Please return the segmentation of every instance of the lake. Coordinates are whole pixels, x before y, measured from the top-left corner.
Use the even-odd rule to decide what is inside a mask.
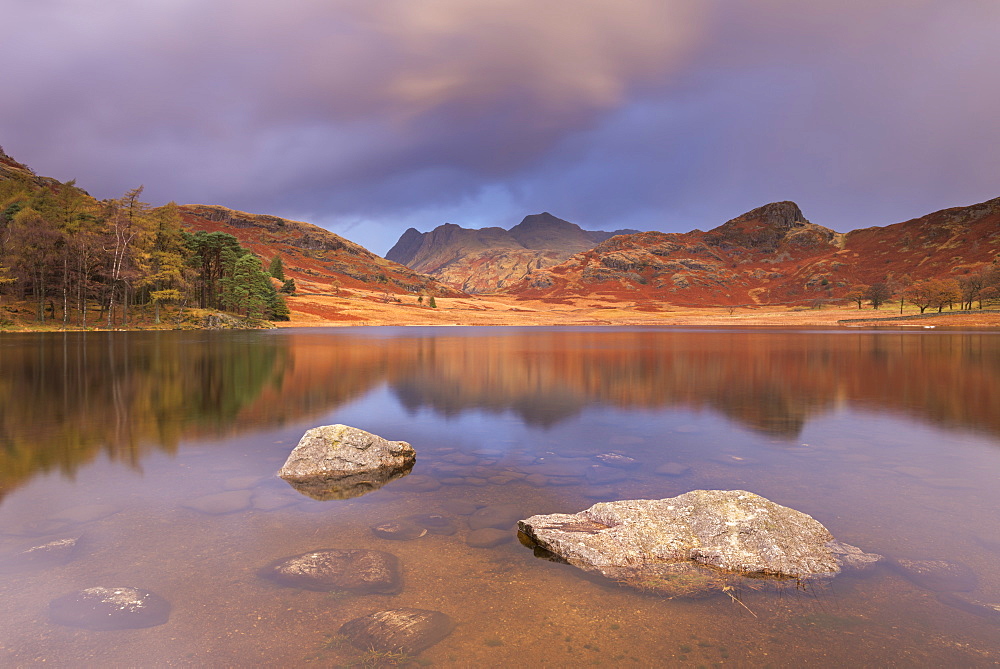
[[[381,610],[407,606],[444,612],[457,624],[448,637],[411,659],[415,666],[992,666],[1000,659],[1000,577],[1000,334],[961,331],[480,328],[302,329],[241,332],[139,332],[0,335],[0,665],[111,666],[377,665],[388,660],[352,648],[337,633],[344,622]],[[578,512],[598,501],[671,497],[695,489],[744,489],[812,515],[841,540],[890,559],[869,572],[840,575],[826,586],[746,588],[702,599],[670,598],[591,578],[574,567],[538,558],[515,538],[485,549],[467,544],[471,514],[486,507],[528,515]],[[304,496],[274,475],[306,429],[337,422],[413,444],[418,459],[411,473],[363,496],[323,502]],[[397,556],[404,584],[397,594],[320,592],[282,585],[261,575],[261,569],[279,559],[323,548],[373,549]],[[68,593],[97,586],[145,588],[170,602],[167,622],[138,629],[91,630],[52,621],[48,604]],[[408,540],[382,539],[371,528],[428,512],[443,517],[447,529]],[[77,544],[49,559],[26,559],[26,550],[68,539]],[[921,579],[900,564],[937,564],[946,577]]]

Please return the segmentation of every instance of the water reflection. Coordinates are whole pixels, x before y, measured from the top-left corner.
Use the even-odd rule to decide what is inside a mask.
[[[0,496],[38,472],[57,470],[70,473],[99,453],[137,466],[149,448],[173,451],[179,442],[309,419],[387,384],[406,412],[428,409],[449,418],[471,410],[514,414],[530,426],[549,428],[598,404],[628,409],[712,410],[747,428],[780,439],[795,440],[809,420],[844,404],[880,411],[891,410],[941,425],[1000,433],[1000,414],[993,405],[1000,394],[1000,338],[986,334],[900,333],[693,332],[689,331],[465,330],[453,337],[401,328],[372,334],[364,330],[215,333],[99,333],[4,335],[0,349]]]
[[[1000,590],[996,480],[1000,439],[971,434],[969,429],[997,433],[998,339],[995,335],[838,332],[834,333],[400,328],[261,332],[0,336],[0,459],[3,486],[21,486],[0,502],[0,655],[13,667],[43,660],[60,666],[194,664],[348,666],[370,660],[332,636],[347,623],[386,610],[416,609],[440,612],[460,624],[447,639],[420,654],[419,662],[445,666],[514,666],[545,656],[553,665],[669,666],[857,666],[981,666],[1000,660],[994,608]],[[815,517],[840,539],[888,558],[868,575],[841,575],[821,591],[741,587],[731,596],[673,599],[593,580],[579,569],[537,559],[515,542],[517,520],[539,514],[579,512],[597,501],[668,498],[695,489],[746,489]],[[340,422],[413,443],[419,454],[413,473],[363,497],[323,503],[302,496],[274,475],[306,427]],[[329,551],[380,551],[396,556],[403,576],[400,592],[365,594],[283,586],[259,576],[259,568]],[[93,633],[50,623],[46,606],[69,593],[126,585],[162,595],[174,608],[167,623],[136,632]]]
[[[225,432],[238,422],[245,410],[286,373],[288,349],[272,338],[248,335],[235,337],[209,334],[159,333],[77,333],[4,336],[0,353],[0,496],[35,473],[58,469],[68,474],[100,453],[137,466],[150,445],[172,452],[182,439],[193,435]]]
[[[344,473],[338,476],[320,477],[316,476],[299,479],[284,477],[286,482],[294,489],[303,495],[318,501],[343,500],[358,497],[379,489],[391,482],[408,475],[414,466],[412,461],[400,468],[387,467],[371,471],[356,473]]]

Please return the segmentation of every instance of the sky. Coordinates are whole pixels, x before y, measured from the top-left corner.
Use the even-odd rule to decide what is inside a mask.
[[[899,221],[1000,196],[1000,1],[992,0],[297,0],[5,0],[0,17],[5,28],[0,53],[0,147],[44,176],[73,180],[97,198],[116,197],[141,183],[147,201],[209,204],[309,221],[384,254],[408,226],[425,232],[448,221],[467,227],[512,226],[529,214],[546,211],[589,229],[706,230],[770,201],[794,200],[812,222],[842,231]]]

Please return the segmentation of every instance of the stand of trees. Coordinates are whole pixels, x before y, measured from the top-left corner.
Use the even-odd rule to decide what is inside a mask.
[[[142,187],[134,188],[115,200],[96,201],[71,181],[64,184],[41,182],[26,175],[0,180],[0,300],[5,296],[34,304],[38,321],[54,320],[76,325],[128,325],[136,307],[151,307],[157,323],[164,304],[227,310],[252,319],[288,320],[288,309],[258,257],[240,245],[235,237],[226,233],[184,232],[176,203],[154,208],[141,200]]]
[[[845,297],[858,305],[859,310],[867,300],[875,310],[895,297],[906,302],[918,307],[923,314],[927,308],[937,309],[940,314],[946,306],[951,310],[957,304],[961,309],[970,310],[976,307],[982,309],[985,304],[1000,301],[1000,264],[994,263],[954,279],[929,278],[913,282],[908,279],[901,281],[888,280],[874,283],[870,286],[858,285],[852,286]]]
[[[981,310],[985,302],[989,302],[1000,299],[1000,265],[993,264],[970,274],[954,279],[930,279],[919,281],[908,287],[905,296],[910,303],[919,307],[922,314],[928,306],[941,312],[945,306],[951,307],[957,303],[962,309],[971,310],[977,302]]]

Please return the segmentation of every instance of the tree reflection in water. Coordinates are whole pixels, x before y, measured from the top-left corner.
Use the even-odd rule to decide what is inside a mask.
[[[279,425],[321,415],[386,383],[404,410],[414,413],[424,407],[447,417],[471,410],[514,413],[529,426],[548,428],[597,405],[631,409],[713,410],[744,426],[780,439],[795,440],[810,419],[843,405],[899,412],[949,427],[1000,433],[1000,414],[993,405],[1000,392],[1000,337],[976,333],[623,330],[511,330],[415,331],[409,328],[373,331],[364,329],[267,332],[68,333],[4,335],[0,348],[0,496],[39,472],[58,470],[68,474],[100,453],[137,466],[147,448],[174,451],[180,442]]]

